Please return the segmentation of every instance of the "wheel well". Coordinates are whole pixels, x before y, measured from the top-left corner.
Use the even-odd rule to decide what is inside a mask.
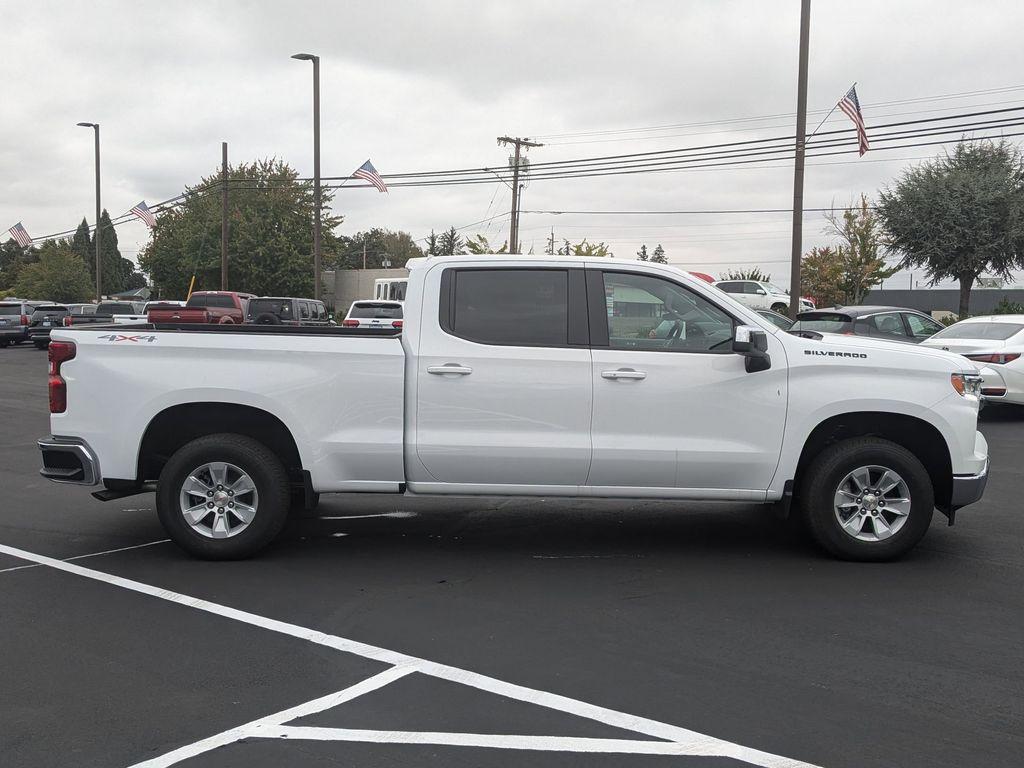
[[[265,411],[251,406],[211,402],[199,402],[173,406],[159,413],[149,424],[141,442],[138,464],[138,481],[157,480],[164,465],[174,452],[190,441],[205,435],[217,433],[231,433],[249,436],[270,448],[281,460],[293,481],[302,482],[302,466],[296,444],[289,430],[280,419]]]
[[[798,488],[802,471],[826,446],[852,437],[876,436],[898,444],[909,450],[922,462],[929,474],[934,488],[936,506],[941,510],[948,509],[952,491],[952,467],[948,445],[939,431],[932,425],[921,419],[906,415],[881,412],[853,412],[832,417],[824,421],[815,428],[808,438],[801,453],[796,472],[796,484]]]

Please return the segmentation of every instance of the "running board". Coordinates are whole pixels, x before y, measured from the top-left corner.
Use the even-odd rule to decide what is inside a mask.
[[[128,488],[115,490],[107,489],[93,492],[91,495],[98,500],[106,502],[154,491],[156,490],[156,483],[144,483],[140,485]]]

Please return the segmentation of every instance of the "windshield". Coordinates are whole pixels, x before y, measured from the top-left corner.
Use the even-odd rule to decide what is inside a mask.
[[[1005,340],[1024,330],[1024,325],[1012,323],[994,322],[961,322],[944,329],[932,336],[933,339],[972,339]]]
[[[349,313],[349,318],[364,319],[400,319],[403,317],[402,310],[402,306],[397,304],[378,304],[364,303],[362,304],[353,304]]]
[[[22,314],[20,304],[4,304],[0,306],[0,315],[18,315]]]
[[[837,333],[842,332],[850,321],[849,316],[838,314],[826,314],[801,314],[790,330],[795,331],[812,331],[824,333]]]
[[[774,284],[769,283],[765,283],[770,289],[776,293],[789,295],[789,291]]]

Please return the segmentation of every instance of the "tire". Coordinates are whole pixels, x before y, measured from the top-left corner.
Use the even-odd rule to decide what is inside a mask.
[[[36,349],[43,350],[47,349],[49,345],[49,340],[45,341],[34,341],[33,343]]]
[[[784,315],[788,315],[789,309],[787,305],[780,303],[772,305],[771,310],[780,314]]]
[[[168,535],[178,546],[195,557],[212,560],[230,560],[250,557],[268,545],[281,531],[288,519],[290,500],[288,475],[279,458],[262,443],[242,435],[223,433],[202,437],[188,443],[173,454],[161,472],[156,495],[158,517]],[[218,497],[232,487],[243,488],[251,484],[253,491],[238,491],[239,506],[251,509],[250,521],[245,522],[244,516],[228,509],[236,505],[230,499]],[[204,488],[207,496],[217,494],[206,504],[219,503],[225,514],[218,515],[216,506],[206,514],[202,500]],[[206,469],[210,464],[226,466],[218,486],[216,476]],[[186,519],[183,499],[187,501],[195,516],[204,515],[199,521]],[[250,483],[243,483],[242,474]]]
[[[234,320],[231,317],[225,316],[220,319],[221,320],[217,323],[220,324],[234,324]]]
[[[254,322],[257,324],[276,325],[280,325],[282,321],[276,314],[268,312],[259,315]]]
[[[10,345],[8,340],[0,340],[0,348],[6,348]]]
[[[898,558],[916,546],[928,529],[934,510],[934,490],[930,476],[920,461],[904,447],[877,437],[850,438],[827,447],[806,468],[798,485],[798,500],[804,523],[812,537],[820,546],[835,557],[856,561],[883,561]],[[895,479],[900,481],[890,491],[880,494],[883,484],[888,485]]]

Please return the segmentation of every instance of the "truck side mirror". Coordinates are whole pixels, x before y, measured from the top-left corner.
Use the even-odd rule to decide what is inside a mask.
[[[751,326],[741,325],[736,327],[732,343],[732,351],[745,357],[745,368],[748,373],[752,373],[767,370],[771,367],[771,359],[767,351],[768,347],[767,335],[764,330]]]

